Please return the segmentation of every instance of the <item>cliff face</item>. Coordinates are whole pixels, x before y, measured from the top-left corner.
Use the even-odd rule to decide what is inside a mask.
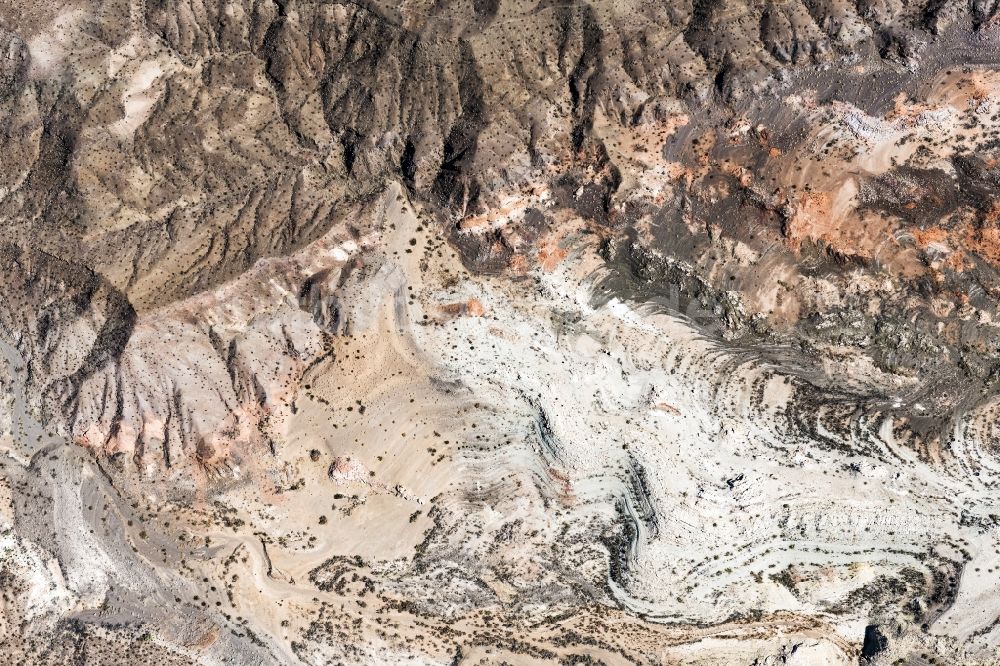
[[[504,656],[570,663],[732,663],[762,659],[830,663],[932,652],[955,663],[979,658],[995,645],[995,630],[969,618],[996,602],[962,581],[968,561],[993,571],[986,544],[996,524],[983,499],[994,484],[1000,221],[1000,54],[993,45],[998,3],[974,2],[421,0],[158,0],[47,4],[0,1],[0,328],[2,405],[12,557],[59,593],[36,594],[29,575],[11,578],[12,616],[44,618],[41,648],[27,626],[0,625],[3,644],[42,664],[141,641],[151,660],[263,659],[316,664],[380,658],[488,661],[480,646],[495,643]],[[395,638],[373,619],[391,610],[404,620]],[[728,638],[697,648],[709,625]],[[527,619],[538,616],[560,628],[560,637]],[[302,605],[276,610],[288,594]]]

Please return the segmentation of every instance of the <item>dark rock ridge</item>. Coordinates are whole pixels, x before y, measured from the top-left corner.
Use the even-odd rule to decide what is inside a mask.
[[[653,209],[623,202],[643,168],[622,159],[619,139],[687,112],[690,121],[664,144],[662,156],[690,167],[730,157],[753,169],[770,148],[794,149],[803,123],[779,110],[781,95],[813,86],[837,93],[852,89],[851,65],[865,65],[864,80],[886,82],[874,96],[880,99],[913,87],[955,45],[975,44],[994,21],[997,3],[819,2],[564,2],[509,0],[433,3],[156,0],[132,6],[111,1],[60,15],[56,10],[3,13],[0,112],[5,120],[0,145],[10,167],[0,177],[0,216],[5,222],[9,291],[4,304],[4,335],[24,353],[34,392],[72,423],[79,384],[97,370],[117,362],[138,317],[234,278],[264,257],[286,255],[327,233],[345,211],[392,180],[404,181],[414,196],[441,211],[441,235],[453,239],[469,267],[497,274],[509,266],[515,251],[501,231],[458,237],[456,225],[463,217],[499,206],[504,196],[543,183],[553,189],[558,206],[572,209],[617,235]],[[744,283],[720,283],[704,262],[704,237],[679,234],[658,245],[676,261],[657,281],[674,284],[740,330],[760,324],[759,312],[735,307]],[[717,182],[698,177],[666,205],[723,221],[723,236],[743,239],[747,212],[763,216],[767,234],[780,238],[785,207],[763,187],[736,189],[736,196],[718,196]],[[747,114],[786,125],[753,149],[704,140]],[[914,212],[892,199],[897,184],[884,178],[869,184],[869,207],[908,219],[959,204],[951,198]],[[979,210],[996,184],[968,159],[955,166],[973,186],[966,195]],[[818,337],[817,319],[851,318],[857,307],[849,303],[841,310],[804,316],[794,336]],[[864,324],[879,334],[911,325],[889,310]],[[988,385],[993,361],[979,357],[945,362],[975,369]],[[931,356],[941,353],[933,335],[925,345],[919,330],[900,334]],[[817,259],[828,272],[839,271],[850,257],[832,252]],[[899,171],[898,176],[920,184],[934,172]],[[884,350],[875,352],[887,370],[920,358],[890,362]]]

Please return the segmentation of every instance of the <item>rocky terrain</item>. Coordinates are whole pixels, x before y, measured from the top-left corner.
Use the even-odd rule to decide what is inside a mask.
[[[970,1],[702,0],[668,3],[633,0],[118,0],[52,3],[0,1],[0,397],[0,649],[10,664],[749,664],[997,664],[1000,641],[1000,391],[1000,3]]]

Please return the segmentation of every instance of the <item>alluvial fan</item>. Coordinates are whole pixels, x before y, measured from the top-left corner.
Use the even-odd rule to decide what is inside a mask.
[[[508,664],[868,665],[1000,664],[1000,3],[976,0],[559,0],[0,0],[0,650],[9,665]]]

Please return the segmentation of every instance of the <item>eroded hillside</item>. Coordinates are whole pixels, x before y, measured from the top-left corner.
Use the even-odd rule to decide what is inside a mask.
[[[21,4],[0,0],[0,221],[0,348],[3,352],[0,642],[13,663],[286,664],[424,663],[705,664],[996,663],[1000,557],[996,512],[1000,257],[1000,82],[995,7],[987,2],[641,2],[637,0],[129,1]]]

